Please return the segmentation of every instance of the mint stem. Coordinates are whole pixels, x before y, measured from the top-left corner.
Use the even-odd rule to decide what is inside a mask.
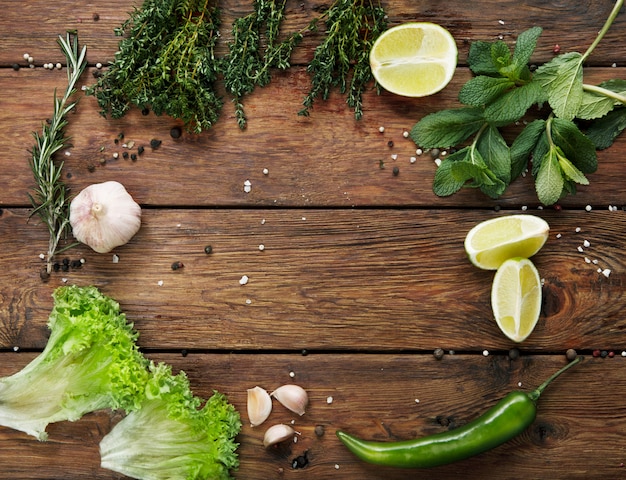
[[[594,49],[600,42],[609,29],[619,12],[623,5],[624,0],[617,0],[615,4],[611,13],[594,41],[583,55],[581,63],[585,61],[591,54]]]
[[[615,100],[623,105],[626,105],[626,96],[622,95],[618,93],[602,87],[588,84],[583,84],[583,90],[594,93],[611,98]]]

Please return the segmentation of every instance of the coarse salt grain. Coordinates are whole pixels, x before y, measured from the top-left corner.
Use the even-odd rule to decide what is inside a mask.
[[[413,156],[411,157],[410,158],[410,163],[412,164],[416,162],[417,160],[417,158]]]
[[[260,244],[258,247],[260,251],[263,251],[265,248],[264,244]]]
[[[295,373],[294,371],[290,371],[289,374],[290,377],[293,378],[295,377]]]
[[[159,280],[157,283],[157,284],[159,287],[163,286],[164,282],[163,280]]]
[[[579,247],[578,245],[577,250],[582,253],[584,251],[582,247],[580,245]]]
[[[605,268],[607,269],[602,270],[601,274],[602,273],[607,279],[609,277],[611,273],[611,269]]]
[[[244,285],[248,283],[249,279],[250,278],[246,275],[243,275],[240,279],[239,281],[240,285]]]
[[[379,128],[379,132],[382,133],[385,131],[385,127],[384,126],[380,126]]]
[[[410,137],[409,136],[409,132],[405,130],[403,133],[403,137],[406,138]]]
[[[269,170],[266,168],[263,169],[263,174],[266,175],[270,174],[269,173]]]
[[[114,254],[112,258],[112,263],[116,263],[115,264],[119,262],[119,256],[115,254]]]
[[[328,396],[326,400],[327,404],[332,404],[333,402],[333,398],[332,396]]]
[[[42,261],[43,260],[45,259],[45,254],[41,253],[40,252],[39,257]]]
[[[586,248],[590,247],[590,242],[588,240],[584,240],[583,245]]]
[[[563,236],[559,233],[557,234],[556,235],[557,240],[558,239],[562,237]]]
[[[442,162],[443,161],[439,158],[436,158],[434,161],[434,162],[438,167],[441,166]]]
[[[592,206],[591,205],[587,205],[585,208],[586,211],[588,212],[592,210]]]
[[[484,355],[482,356],[486,356],[485,357],[489,355],[489,351],[487,350],[483,350],[482,354]]]
[[[423,154],[423,150],[421,148],[417,148],[419,149],[416,149],[416,155],[420,156],[421,155]]]
[[[522,206],[521,209],[522,211],[526,211],[528,207],[526,206]]]
[[[392,160],[396,160],[398,157],[398,155],[396,154],[392,154],[391,157]]]
[[[586,263],[590,264],[591,262],[591,260],[587,257],[584,258],[584,259]]]
[[[581,232],[581,228],[580,227],[576,227],[575,231],[576,233],[580,233]]]

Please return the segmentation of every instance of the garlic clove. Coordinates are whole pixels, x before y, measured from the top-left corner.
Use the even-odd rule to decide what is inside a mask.
[[[108,181],[102,183],[90,185],[81,191],[70,203],[70,222],[74,237],[80,242],[89,246],[98,253],[107,253],[119,246],[126,244],[139,230],[141,223],[141,209],[121,183],[113,181]]]
[[[265,433],[263,443],[266,448],[277,444],[285,441],[291,438],[293,438],[296,432],[291,426],[283,424],[277,424],[268,428]]]
[[[308,396],[306,391],[300,386],[292,384],[288,384],[280,387],[271,393],[271,396],[277,399],[280,403],[291,411],[301,416],[303,415],[308,404]]]
[[[254,427],[263,423],[270,415],[272,408],[272,400],[266,390],[261,387],[257,386],[247,390],[247,411],[251,426]]]

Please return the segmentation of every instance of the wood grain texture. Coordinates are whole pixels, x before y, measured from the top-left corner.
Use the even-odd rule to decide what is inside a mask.
[[[344,429],[363,437],[383,440],[406,439],[435,433],[459,426],[478,416],[512,389],[530,391],[566,362],[564,357],[523,357],[512,361],[506,356],[446,355],[440,362],[431,355],[287,355],[275,354],[165,355],[148,355],[186,371],[196,395],[206,398],[215,387],[225,393],[242,414],[243,428],[239,437],[241,466],[234,478],[249,480],[289,478],[309,479],[332,478],[404,479],[419,476],[444,479],[473,478],[508,480],[551,477],[559,479],[620,478],[623,472],[624,451],[622,437],[626,424],[626,410],[620,396],[589,388],[589,380],[602,376],[612,393],[626,391],[623,358],[602,359],[589,358],[556,380],[544,393],[538,403],[538,418],[522,435],[492,451],[459,463],[428,470],[398,470],[367,465],[354,459],[335,437],[335,430]],[[112,479],[121,477],[99,467],[98,443],[120,417],[118,413],[98,412],[73,423],[61,422],[48,427],[49,440],[43,443],[18,432],[0,427],[0,469],[7,478],[31,479],[74,478]],[[245,409],[246,389],[259,385],[270,390],[287,383],[296,383],[308,390],[311,404],[302,417],[295,417],[276,402],[267,423],[255,428],[249,427]],[[275,451],[266,451],[262,445],[263,431],[273,423],[293,422],[298,433],[298,442]],[[0,375],[7,375],[24,366],[33,354],[6,354],[0,368]],[[303,469],[292,469],[292,461],[306,452],[309,464]],[[323,436],[315,435],[316,426],[324,429]],[[23,468],[25,458],[30,468]],[[82,461],[76,462],[77,451]]]
[[[452,32],[459,48],[459,67],[450,85],[436,96],[410,100],[372,90],[365,93],[363,120],[357,121],[338,92],[315,104],[310,117],[296,116],[311,83],[305,69],[322,34],[308,32],[292,58],[294,67],[244,99],[249,127],[240,132],[227,98],[218,123],[210,131],[173,140],[169,130],[180,122],[133,110],[120,121],[100,117],[95,99],[80,92],[80,103],[69,119],[70,146],[61,152],[66,182],[74,194],[91,183],[120,180],[142,207],[142,228],[130,243],[108,254],[97,254],[85,246],[74,247],[56,260],[85,260],[80,268],[61,269],[44,282],[40,277],[48,231],[36,218],[29,219],[33,179],[28,163],[33,134],[51,114],[54,89],[64,89],[67,72],[43,70],[41,63],[64,61],[55,39],[69,29],[77,29],[91,65],[80,84],[94,83],[95,64],[112,61],[119,39],[112,34],[138,2],[104,1],[93,3],[0,0],[0,145],[0,378],[19,371],[46,345],[53,290],[64,284],[93,285],[116,300],[139,332],[139,344],[148,357],[186,371],[196,394],[205,398],[215,389],[225,393],[243,416],[238,479],[396,479],[417,478],[501,480],[625,478],[623,433],[626,429],[625,323],[626,173],[626,136],[598,155],[599,171],[589,175],[590,185],[563,200],[558,208],[539,209],[531,176],[517,180],[498,201],[470,189],[442,199],[431,192],[435,165],[429,154],[416,156],[416,144],[402,135],[420,119],[437,110],[458,106],[458,91],[470,75],[466,62],[471,41],[501,39],[512,46],[520,32],[536,25],[545,28],[531,62],[540,64],[553,58],[556,43],[564,51],[585,51],[614,5],[609,0],[494,0],[437,2],[400,0],[385,1],[390,26],[415,19],[440,23]],[[480,457],[428,471],[403,471],[369,466],[353,458],[334,437],[337,428],[380,440],[419,437],[459,426],[476,417],[512,389],[532,390],[563,364],[568,347],[586,355],[586,360],[551,385],[540,400],[538,420],[518,438]],[[544,282],[542,315],[535,331],[521,346],[509,342],[494,323],[489,301],[492,274],[470,265],[462,245],[467,231],[481,220],[523,211],[545,217],[552,229],[547,244],[533,259]],[[42,442],[0,426],[0,479],[125,479],[99,467],[98,442],[122,416],[117,412],[102,411],[49,426],[50,441]],[[271,390],[286,382],[305,386],[312,400],[305,416],[296,418],[278,404],[262,429],[247,425],[246,389],[259,385]],[[626,78],[626,17],[623,11],[586,65],[585,82],[596,84],[611,78]],[[301,29],[329,5],[323,0],[287,0],[286,32]],[[264,426],[294,420],[298,442],[272,452],[262,447]],[[219,54],[225,53],[233,19],[250,11],[250,1],[220,0],[223,16]],[[119,134],[147,150],[135,161],[112,158],[126,150],[116,140]],[[26,52],[34,57],[37,68],[11,68]],[[307,453],[307,467],[294,470],[293,460]],[[597,350],[614,353],[614,358],[592,357]],[[153,138],[163,141],[158,150],[147,147]],[[442,361],[433,357],[436,347],[446,351]],[[516,360],[507,355],[514,346],[522,353]],[[532,111],[524,121],[544,115],[543,111]],[[184,267],[172,271],[172,262],[182,262]]]
[[[120,262],[114,265],[111,254],[96,254],[83,247],[72,249],[66,257],[87,260],[82,268],[54,274],[48,283],[41,283],[39,251],[45,246],[45,228],[27,222],[26,210],[6,210],[0,220],[0,262],[11,267],[16,281],[0,286],[4,307],[12,314],[1,322],[3,347],[42,348],[45,343],[45,325],[51,305],[50,293],[63,282],[95,285],[120,302],[123,310],[141,331],[141,344],[147,348],[313,350],[318,349],[427,350],[439,347],[457,350],[508,349],[513,345],[502,335],[492,317],[489,297],[493,272],[479,270],[467,260],[463,246],[464,236],[476,222],[506,213],[403,209],[399,210],[169,210],[145,210],[141,231],[128,245],[115,250]],[[544,281],[545,313],[531,337],[522,346],[530,350],[559,351],[566,349],[624,348],[624,259],[621,247],[626,226],[624,212],[597,212],[543,211],[542,216],[551,224],[552,232],[546,245],[533,259]],[[173,271],[170,264],[180,260],[185,268]],[[245,274],[250,280],[244,287],[238,281]],[[204,254],[205,245],[212,245],[213,254]],[[34,242],[20,245],[20,238],[31,238]],[[611,269],[608,278],[596,270]]]
[[[341,97],[335,93],[329,101],[316,103],[310,117],[299,117],[297,113],[310,81],[302,68],[276,78],[269,86],[259,89],[245,101],[249,121],[246,131],[239,131],[229,104],[225,106],[221,119],[211,130],[200,135],[186,135],[174,141],[168,132],[178,123],[166,117],[144,116],[136,109],[119,121],[101,118],[94,97],[81,98],[77,111],[70,118],[71,146],[63,151],[67,184],[76,192],[92,183],[121,179],[140,204],[151,206],[222,206],[297,207],[430,206],[505,207],[538,206],[533,180],[530,176],[516,180],[499,200],[492,200],[474,189],[467,189],[451,197],[439,198],[431,190],[436,165],[429,154],[416,156],[416,144],[402,135],[425,115],[443,108],[460,106],[456,99],[460,87],[469,77],[467,70],[461,70],[447,89],[428,99],[405,99],[385,93],[379,96],[371,91],[364,100],[364,118],[357,122]],[[16,167],[4,169],[5,185],[0,206],[28,206],[27,192],[34,185],[28,164],[28,151],[33,145],[32,134],[51,113],[53,88],[63,88],[65,72],[21,70],[17,72],[0,70],[0,81],[7,87],[0,90],[0,128],[7,133],[4,161]],[[590,187],[580,186],[577,195],[562,199],[562,207],[582,209],[589,203],[599,208],[626,204],[626,174],[623,168],[626,139],[622,135],[611,148],[598,153],[598,171],[589,175]],[[140,144],[146,146],[146,152],[135,162],[121,158],[125,149],[115,142],[121,132],[126,141],[136,143],[129,153],[135,153]],[[616,76],[626,77],[623,69],[594,69],[588,81],[595,84]],[[148,146],[154,137],[164,143],[154,151]],[[251,193],[242,190],[246,179],[252,183]],[[393,166],[399,167],[399,175],[393,175]]]

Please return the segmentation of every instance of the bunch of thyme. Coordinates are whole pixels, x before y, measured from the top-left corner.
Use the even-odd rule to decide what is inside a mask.
[[[323,16],[326,28],[324,41],[315,49],[313,58],[307,67],[307,71],[311,76],[311,88],[303,102],[304,107],[298,114],[308,116],[316,98],[320,97],[326,101],[333,88],[338,88],[342,94],[347,94],[347,103],[354,111],[356,120],[362,118],[362,95],[367,85],[373,78],[369,62],[369,53],[376,39],[387,27],[387,15],[378,0],[336,0]],[[311,29],[315,28],[315,21],[311,24]]]
[[[115,32],[117,36],[129,35],[119,42],[119,49],[112,64],[98,79],[96,84],[88,89],[88,94],[96,96],[103,117],[110,113],[112,118],[120,118],[134,105],[142,109],[151,109],[157,115],[166,114],[174,118],[182,119],[187,129],[198,133],[212,126],[218,120],[223,102],[213,87],[219,72],[219,62],[215,57],[214,51],[219,35],[219,10],[207,0],[145,0]]]
[[[47,225],[49,233],[49,240],[46,258],[46,274],[51,273],[53,257],[73,244],[59,250],[59,242],[66,236],[69,225],[69,201],[68,190],[61,178],[63,162],[54,162],[54,154],[64,147],[68,140],[64,133],[64,129],[67,124],[67,114],[77,105],[78,100],[70,101],[70,97],[76,92],[76,84],[86,67],[86,47],[78,48],[78,38],[75,32],[67,32],[65,39],[60,36],[58,42],[67,59],[67,69],[68,83],[64,96],[60,98],[55,93],[53,114],[49,122],[43,124],[41,133],[33,132],[35,144],[31,152],[30,164],[37,186],[33,193],[29,193],[29,197],[34,208],[30,216],[37,215]]]
[[[232,30],[233,40],[228,44],[229,52],[223,60],[223,73],[225,87],[228,93],[232,95],[237,121],[240,128],[245,129],[246,119],[243,105],[241,101],[242,97],[252,92],[256,86],[265,86],[271,82],[271,69],[287,70],[290,66],[290,58],[293,51],[303,38],[302,32],[296,32],[281,40],[280,35],[281,24],[285,16],[285,10],[286,0],[277,1],[273,0],[253,0],[253,12],[234,21]]]

